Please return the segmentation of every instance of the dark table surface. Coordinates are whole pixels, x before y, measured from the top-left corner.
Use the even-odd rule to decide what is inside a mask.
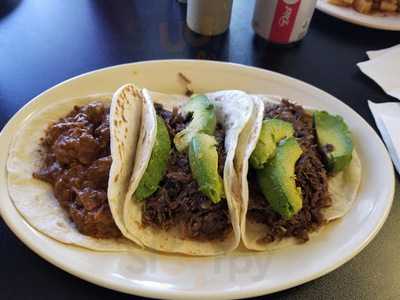
[[[250,24],[254,0],[235,0],[231,29],[227,34],[212,38],[194,36],[185,26],[186,7],[173,0],[122,0],[114,1],[76,0],[72,1],[58,0],[2,0],[0,4],[0,129],[23,104],[41,92],[70,77],[96,69],[123,63],[155,59],[185,58],[221,60],[255,66],[279,72],[303,80],[332,94],[348,104],[376,128],[366,103],[367,98],[377,101],[388,101],[393,100],[358,70],[355,63],[366,60],[365,51],[388,47],[400,42],[400,33],[369,29],[355,26],[316,12],[307,37],[299,46],[288,48],[268,47],[263,41],[254,37]],[[389,218],[376,238],[356,257],[337,270],[321,278],[295,288],[275,294],[267,299],[309,299],[313,298],[346,299],[394,299],[400,297],[400,236],[397,231],[400,227],[399,180],[397,176],[395,201]],[[83,281],[58,269],[35,254],[17,239],[0,219],[0,290],[2,299],[115,299],[133,299],[133,297],[102,288]]]

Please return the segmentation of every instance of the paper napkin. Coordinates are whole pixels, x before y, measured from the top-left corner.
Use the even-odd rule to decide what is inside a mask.
[[[396,50],[400,49],[400,44],[392,47],[391,47],[379,50],[372,51],[368,51],[366,52],[368,57],[370,60],[378,57],[384,54],[386,54],[390,51],[392,50]]]
[[[363,62],[357,64],[361,71],[372,79],[378,84],[379,84],[386,93],[400,100],[400,45],[398,45],[393,47],[381,50],[375,51],[368,51],[367,53],[370,59],[370,60]]]
[[[397,171],[400,175],[400,103],[395,102],[381,103],[377,104],[369,100],[368,102],[369,107],[373,115],[378,128],[384,140]]]

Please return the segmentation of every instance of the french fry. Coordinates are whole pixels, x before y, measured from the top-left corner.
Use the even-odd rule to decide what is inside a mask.
[[[383,0],[380,4],[380,10],[386,12],[396,12],[397,10],[397,0]]]
[[[367,14],[371,12],[373,1],[371,0],[355,0],[353,3],[353,7],[359,12],[365,14]]]
[[[371,13],[375,11],[388,12],[400,12],[400,0],[328,0],[328,2],[334,5],[343,6],[347,7],[351,6],[360,13],[367,14]]]
[[[351,6],[352,2],[354,1],[352,0],[328,0],[328,2],[334,5],[339,6]],[[347,3],[350,1],[351,3]]]

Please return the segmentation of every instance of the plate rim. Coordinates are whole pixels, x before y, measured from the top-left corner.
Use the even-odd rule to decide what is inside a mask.
[[[186,291],[166,289],[154,289],[147,287],[138,287],[133,285],[129,287],[114,282],[110,282],[103,278],[93,277],[89,277],[83,272],[75,269],[51,256],[42,248],[24,237],[24,232],[22,232],[4,212],[2,203],[0,200],[0,214],[7,225],[10,229],[25,245],[42,258],[61,269],[81,279],[103,287],[126,293],[153,298],[170,298],[183,299],[203,297],[203,296],[220,299],[231,298],[243,298],[268,294],[294,287],[315,279],[327,274],[341,266],[358,254],[370,243],[380,230],[387,219],[391,209],[393,202],[395,190],[395,180],[394,169],[384,144],[370,124],[348,105],[332,95],[317,87],[296,78],[276,72],[251,66],[236,63],[205,60],[179,59],[160,59],[120,64],[94,70],[72,77],[61,82],[40,93],[25,104],[11,117],[3,128],[0,133],[0,142],[5,138],[5,132],[9,131],[13,121],[15,119],[39,99],[48,93],[62,85],[74,80],[99,72],[131,66],[137,66],[143,64],[158,64],[173,61],[179,63],[208,64],[213,64],[223,66],[230,66],[247,69],[257,72],[264,72],[277,78],[289,80],[310,90],[335,99],[352,111],[357,115],[358,119],[378,136],[381,146],[384,151],[386,160],[389,160],[391,167],[389,178],[391,176],[389,199],[387,204],[377,224],[369,234],[367,238],[363,239],[361,243],[347,255],[336,261],[327,268],[313,273],[298,280],[279,284],[274,287],[267,290],[260,286],[260,282],[255,286],[246,287],[239,290],[232,290],[216,292],[196,291]],[[10,198],[8,196],[12,206],[16,209]],[[30,226],[21,216],[22,220]]]
[[[340,9],[346,9],[346,7],[335,6],[329,3],[324,0],[317,0],[316,8],[322,12],[326,14],[336,18],[356,25],[374,29],[377,29],[389,31],[400,31],[400,13],[398,17],[399,19],[399,24],[391,26],[390,24],[384,24],[377,22],[370,22],[351,17],[346,14],[342,13]],[[333,7],[338,9],[332,9]],[[371,15],[371,21],[373,18]],[[364,16],[366,15],[361,15]]]

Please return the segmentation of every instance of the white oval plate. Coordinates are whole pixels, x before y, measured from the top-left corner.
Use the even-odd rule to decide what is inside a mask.
[[[337,6],[329,3],[328,0],[317,0],[317,9],[327,14],[345,21],[355,24],[371,28],[394,31],[400,31],[400,14],[394,15],[378,12],[371,15],[362,14],[350,7]]]
[[[269,71],[235,64],[186,60],[169,60],[165,61],[152,61],[122,65],[94,71],[68,80],[50,89],[38,96],[21,109],[9,122],[2,132],[0,138],[0,210],[3,218],[14,233],[31,249],[56,266],[83,279],[105,287],[133,294],[161,298],[187,299],[192,298],[225,299],[261,295],[292,287],[324,275],[348,261],[366,246],[380,229],[389,213],[394,193],[394,175],[392,165],[386,150],[376,133],[358,114],[334,97],[301,81]],[[225,89],[240,89],[253,93],[264,93],[277,94],[291,98],[302,104],[328,110],[343,116],[353,132],[355,144],[359,152],[363,169],[363,179],[355,206],[343,219],[331,224],[315,239],[303,245],[269,253],[257,253],[240,250],[228,256],[201,258],[167,255],[141,250],[131,253],[97,253],[59,243],[50,239],[36,231],[23,220],[14,207],[7,192],[5,164],[9,144],[19,126],[33,112],[60,99],[91,94],[112,92],[125,83],[133,82],[153,90],[170,93],[183,93],[184,89],[177,75],[180,71],[192,80],[194,91],[201,92]]]

